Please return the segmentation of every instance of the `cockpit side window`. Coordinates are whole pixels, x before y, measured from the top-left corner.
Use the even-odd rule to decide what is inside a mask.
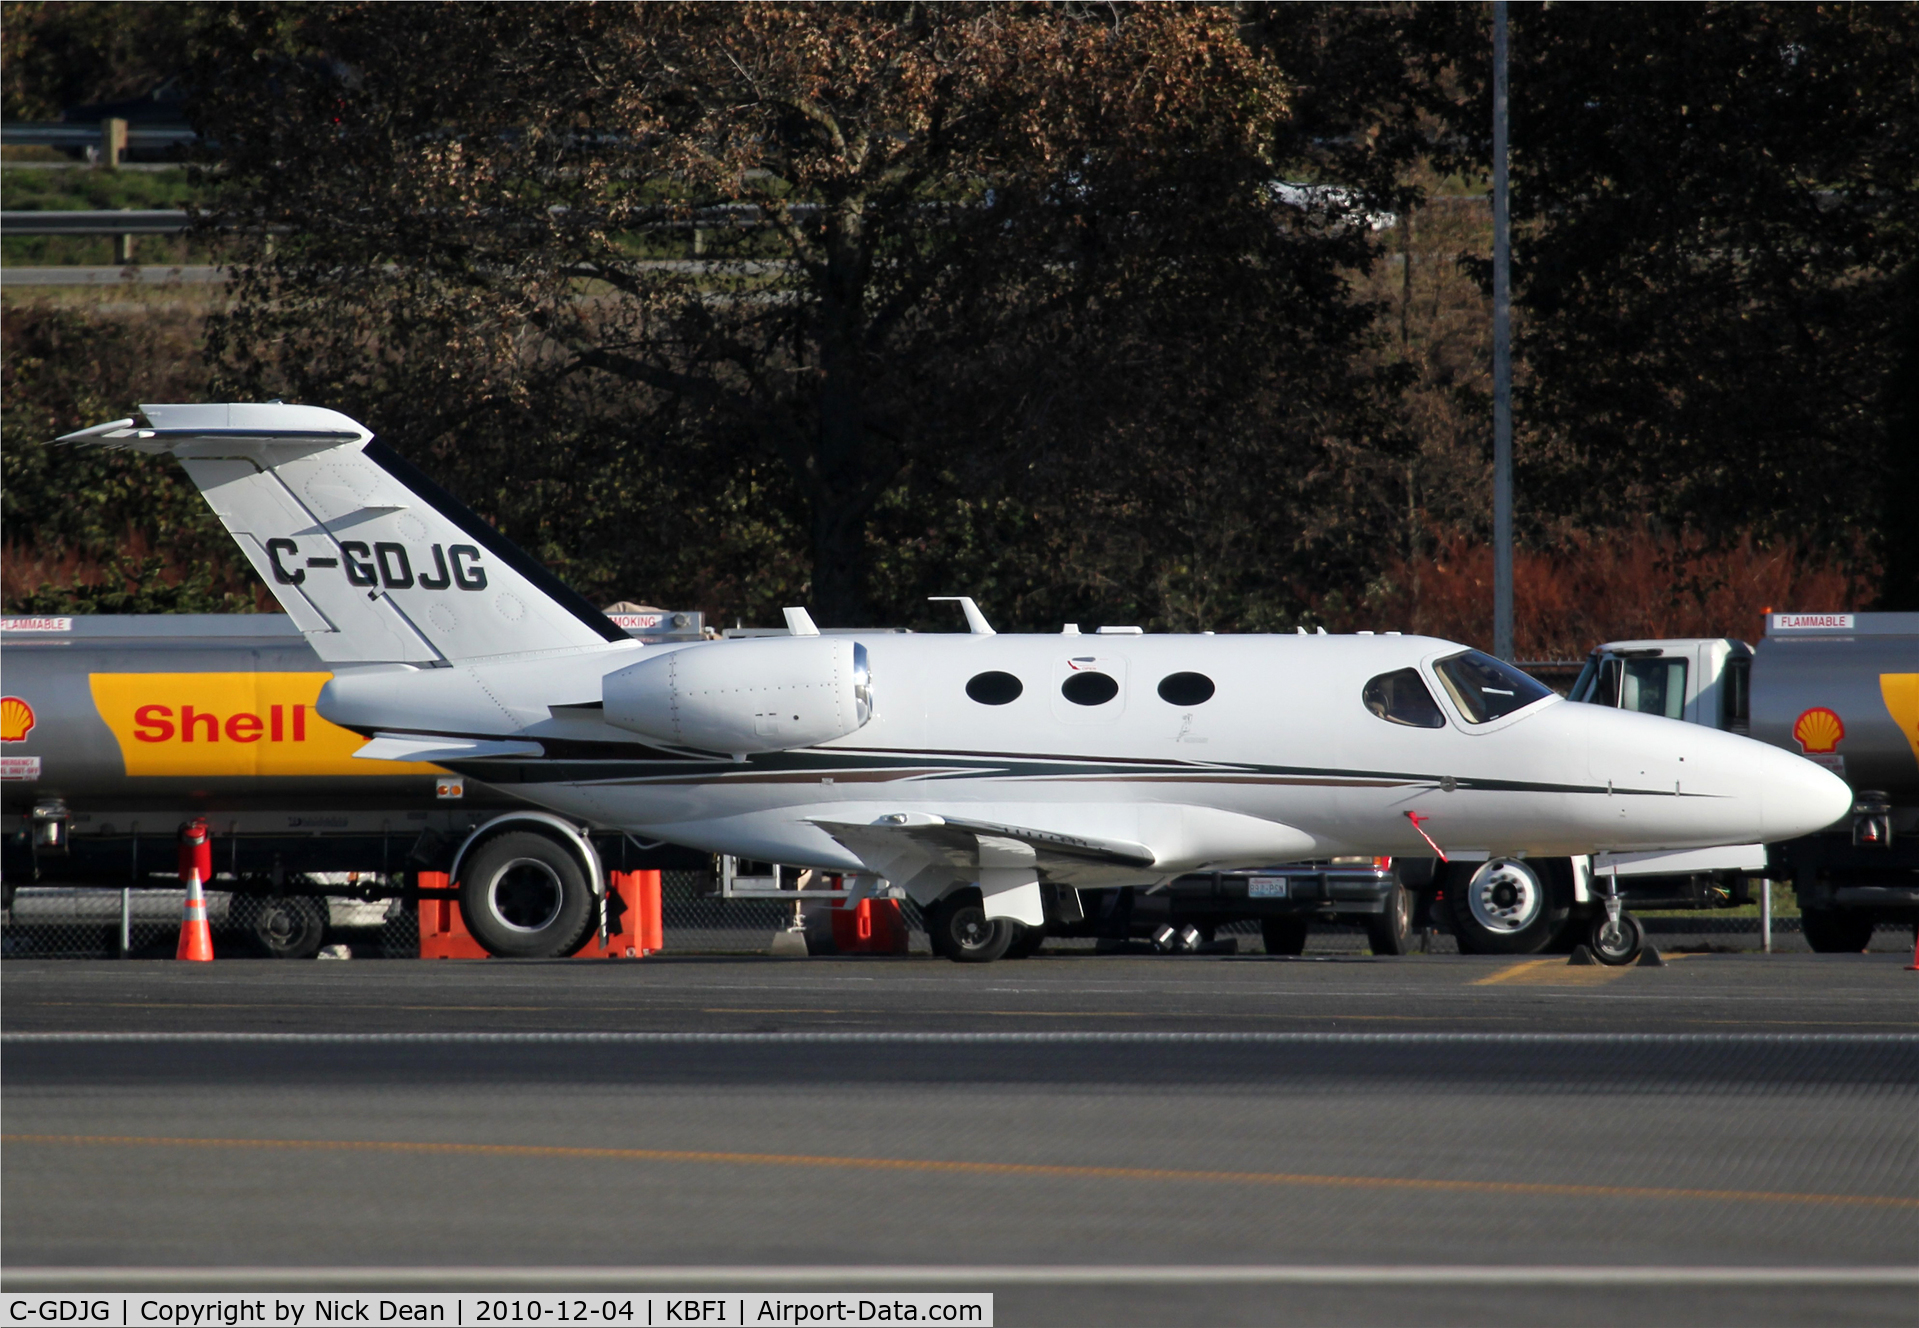
[[[1415,727],[1444,728],[1446,721],[1416,668],[1407,668],[1373,678],[1366,684],[1362,696],[1365,706],[1376,716],[1394,723]]]
[[[1482,652],[1470,651],[1438,661],[1434,668],[1464,716],[1471,723],[1485,723],[1515,712],[1553,694],[1550,689],[1516,668]]]

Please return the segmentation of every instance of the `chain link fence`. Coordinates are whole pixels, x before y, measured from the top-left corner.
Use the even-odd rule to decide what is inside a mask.
[[[120,890],[66,887],[27,887],[16,890],[0,921],[0,957],[45,959],[170,958],[175,951],[185,894],[178,886]],[[769,953],[776,935],[793,927],[797,903],[812,953],[831,953],[831,900],[822,900],[722,899],[715,894],[711,874],[699,871],[666,871],[661,886],[666,954],[752,955]],[[325,898],[325,941],[331,955],[358,958],[414,958],[420,953],[417,914],[401,899]],[[1650,943],[1663,949],[1758,950],[1762,944],[1757,917],[1703,914],[1641,917]],[[258,956],[263,953],[252,926],[260,903],[255,897],[213,889],[205,895],[218,958]],[[1313,923],[1306,953],[1364,955],[1370,947],[1360,926]],[[1808,953],[1796,913],[1772,919],[1774,950]],[[1881,924],[1869,948],[1877,953],[1911,950],[1914,932],[1908,924]],[[1239,954],[1263,952],[1257,924],[1246,922],[1219,929],[1218,938],[1235,941]],[[903,903],[911,953],[930,954],[923,918],[916,905]],[[1414,948],[1421,953],[1456,954],[1454,939],[1441,929],[1424,933]],[[1053,938],[1047,949],[1093,951],[1097,943],[1090,938]]]

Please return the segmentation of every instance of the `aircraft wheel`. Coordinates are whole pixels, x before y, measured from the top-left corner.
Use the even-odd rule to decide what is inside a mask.
[[[1803,908],[1801,916],[1802,931],[1810,948],[1817,953],[1856,953],[1864,951],[1871,942],[1874,921],[1869,913],[1828,908]]]
[[[1295,956],[1303,954],[1310,926],[1306,919],[1298,917],[1270,917],[1261,920],[1261,932],[1266,951],[1270,955],[1282,955]]]
[[[307,959],[314,957],[322,946],[328,919],[328,910],[324,899],[308,895],[256,896],[236,895],[229,909],[229,918],[242,924],[248,936],[261,953],[270,958]]]
[[[1014,943],[1016,923],[1008,918],[990,919],[986,917],[979,891],[971,887],[951,892],[927,910],[926,919],[930,942],[935,952],[955,962],[970,963],[991,962],[1004,956]]]
[[[1365,924],[1372,952],[1376,955],[1403,955],[1411,952],[1414,935],[1413,921],[1414,901],[1412,893],[1396,877],[1384,902],[1384,910],[1380,915],[1367,917]]]
[[[1048,936],[1047,928],[1043,927],[1034,927],[1022,924],[1015,924],[1018,928],[1017,935],[1008,948],[1005,957],[1011,959],[1022,959],[1031,957],[1041,949]]]
[[[1570,864],[1561,858],[1529,862],[1516,859],[1495,858],[1480,864],[1454,864],[1446,877],[1445,891],[1460,952],[1474,954],[1532,954],[1544,948],[1564,921],[1571,907]]]
[[[492,955],[516,958],[547,958],[568,955],[578,948],[594,918],[595,899],[581,864],[565,847],[541,834],[510,831],[485,842],[461,865],[460,906],[468,930]]]
[[[1617,928],[1613,927],[1603,914],[1593,922],[1589,944],[1592,954],[1603,964],[1618,966],[1630,964],[1639,957],[1644,945],[1644,929],[1640,921],[1630,913],[1622,911]]]

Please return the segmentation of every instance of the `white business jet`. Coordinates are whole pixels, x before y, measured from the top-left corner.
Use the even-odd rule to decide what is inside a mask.
[[[366,737],[365,760],[428,761],[506,788],[575,822],[744,858],[804,865],[891,882],[932,913],[1043,926],[1050,911],[1076,910],[1078,889],[1156,885],[1183,873],[1343,855],[1434,855],[1472,862],[1771,841],[1818,831],[1849,812],[1848,786],[1815,764],[1753,740],[1657,717],[1566,703],[1524,672],[1454,642],[1404,635],[1142,635],[1135,629],[997,635],[966,599],[967,634],[819,635],[803,610],[788,609],[789,636],[654,646],[640,645],[352,419],[326,408],[273,404],[143,405],[142,415],[69,435],[68,441],[175,455],[334,676],[317,702],[321,715]],[[543,860],[535,836],[519,832],[469,855],[461,887],[470,925],[498,951],[518,954],[580,921],[591,904],[584,873],[551,918],[497,917],[507,872]]]

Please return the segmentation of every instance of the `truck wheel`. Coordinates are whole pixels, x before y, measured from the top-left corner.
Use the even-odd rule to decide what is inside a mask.
[[[955,962],[970,963],[991,962],[1004,956],[1014,943],[1016,923],[1008,918],[990,919],[986,917],[980,892],[975,888],[965,888],[949,893],[927,910],[926,919],[930,943],[935,952]]]
[[[236,895],[229,907],[229,918],[243,925],[249,938],[262,954],[269,958],[308,959],[317,955],[323,943],[328,919],[328,909],[324,899],[307,895],[261,896]]]
[[[1005,957],[1011,959],[1022,959],[1031,957],[1041,949],[1049,935],[1046,927],[1034,927],[1017,923],[1018,933],[1008,948]]]
[[[521,831],[502,834],[482,844],[461,867],[460,906],[468,931],[494,956],[518,958],[548,958],[568,955],[578,948],[594,918],[595,899],[580,863],[565,847],[541,834]]]
[[[1868,913],[1838,909],[1804,908],[1801,915],[1802,930],[1809,947],[1817,953],[1858,953],[1864,951],[1871,942],[1874,925],[1872,916]]]
[[[1446,877],[1445,892],[1452,913],[1453,929],[1462,954],[1528,954],[1538,952],[1549,942],[1571,909],[1570,864],[1559,858],[1531,863],[1516,859],[1494,858],[1482,864],[1453,864]]]
[[[1592,925],[1589,943],[1592,954],[1603,964],[1617,966],[1628,965],[1638,958],[1644,946],[1644,929],[1640,921],[1630,913],[1622,911],[1617,929],[1612,928],[1603,913]]]
[[[1306,919],[1298,917],[1274,917],[1261,920],[1261,933],[1266,952],[1270,955],[1296,956],[1303,954],[1308,936],[1309,925]]]
[[[1405,955],[1412,949],[1414,899],[1411,891],[1395,877],[1384,901],[1384,910],[1380,915],[1367,917],[1365,925],[1372,951],[1375,955]]]

